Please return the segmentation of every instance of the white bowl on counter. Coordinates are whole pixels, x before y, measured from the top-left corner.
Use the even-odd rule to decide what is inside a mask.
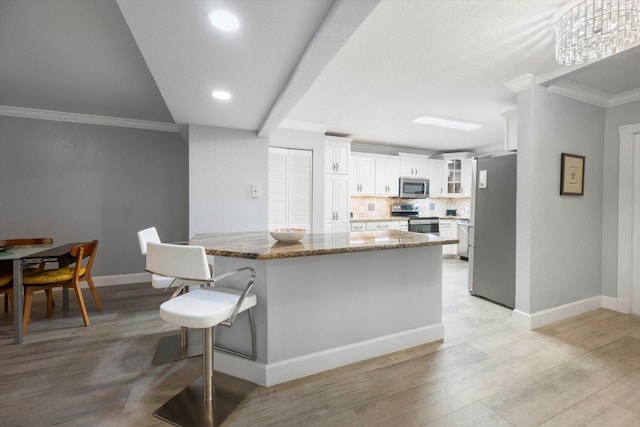
[[[306,233],[306,229],[292,228],[280,228],[282,229],[277,229],[270,231],[271,236],[276,240],[280,242],[296,242],[303,238]]]

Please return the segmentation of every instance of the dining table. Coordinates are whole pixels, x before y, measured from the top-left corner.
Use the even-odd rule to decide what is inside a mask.
[[[24,269],[30,266],[39,265],[43,263],[57,263],[58,267],[65,267],[75,262],[75,259],[70,253],[71,248],[78,243],[67,243],[61,245],[47,244],[23,245],[3,248],[0,251],[0,264],[8,263],[12,263],[13,285],[13,308],[14,344],[21,344],[24,338],[23,333],[23,318],[24,292],[22,280],[22,274]],[[68,298],[68,290],[64,288],[63,297],[63,309],[67,310],[69,305]]]

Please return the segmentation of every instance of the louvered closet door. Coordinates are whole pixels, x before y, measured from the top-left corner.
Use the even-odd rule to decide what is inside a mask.
[[[288,223],[290,227],[302,228],[311,232],[312,204],[312,152],[307,150],[289,150],[288,163]]]
[[[287,227],[287,149],[269,147],[269,169],[268,173],[269,177],[268,200],[268,223],[270,231],[271,229]]]
[[[310,232],[312,219],[312,151],[269,147],[269,229],[288,227],[304,228]]]

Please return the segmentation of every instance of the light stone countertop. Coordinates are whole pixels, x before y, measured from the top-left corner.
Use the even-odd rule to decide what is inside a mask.
[[[286,243],[277,242],[267,231],[257,232],[198,234],[191,239],[190,244],[204,246],[208,255],[264,260],[357,252],[428,246],[435,246],[458,243],[458,239],[451,239],[431,234],[412,233],[398,230],[372,231],[329,234],[314,234],[306,235],[300,242]]]

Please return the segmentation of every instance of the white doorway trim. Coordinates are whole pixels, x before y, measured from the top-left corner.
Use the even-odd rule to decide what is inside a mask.
[[[619,126],[620,143],[619,174],[618,223],[618,258],[617,281],[617,311],[628,313],[640,314],[640,267],[639,263],[634,261],[640,258],[640,218],[640,187],[640,124]]]

